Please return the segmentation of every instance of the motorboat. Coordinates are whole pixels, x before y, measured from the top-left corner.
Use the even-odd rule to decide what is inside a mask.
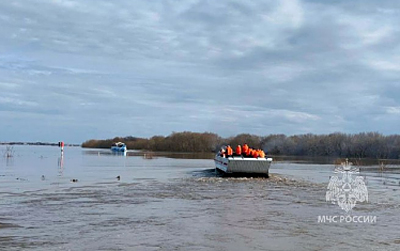
[[[269,176],[269,169],[271,164],[273,160],[272,158],[260,158],[262,157],[257,158],[249,157],[237,156],[225,157],[217,154],[214,159],[215,164],[217,170],[221,171],[227,174],[255,174],[260,175]]]
[[[127,151],[127,147],[126,147],[125,143],[121,142],[116,142],[118,143],[114,143],[111,147],[111,151],[116,152],[125,152]]]

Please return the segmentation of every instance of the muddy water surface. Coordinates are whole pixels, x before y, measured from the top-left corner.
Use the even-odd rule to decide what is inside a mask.
[[[400,250],[400,216],[399,175],[395,167],[381,171],[378,166],[370,166],[362,169],[361,174],[366,177],[370,203],[358,203],[351,214],[377,216],[377,222],[373,224],[361,223],[318,223],[318,215],[346,215],[340,208],[325,201],[325,194],[328,181],[333,172],[334,165],[286,162],[276,162],[271,167],[271,178],[225,178],[214,172],[212,159],[180,159],[158,156],[152,159],[145,159],[138,154],[125,156],[113,155],[106,151],[67,148],[62,157],[57,147],[44,147],[20,146],[15,148],[14,158],[0,158],[0,250],[220,250]]]

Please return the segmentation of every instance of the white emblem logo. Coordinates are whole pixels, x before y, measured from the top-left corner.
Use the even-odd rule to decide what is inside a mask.
[[[364,181],[364,177],[360,176],[356,176],[359,172],[358,168],[352,166],[352,163],[346,159],[346,162],[342,163],[340,167],[335,168],[335,173],[341,173],[343,177],[333,176],[331,177],[328,185],[328,189],[326,193],[326,201],[329,201],[335,204],[337,203],[340,207],[348,213],[356,204],[356,202],[361,202],[368,201],[368,193],[367,188]]]

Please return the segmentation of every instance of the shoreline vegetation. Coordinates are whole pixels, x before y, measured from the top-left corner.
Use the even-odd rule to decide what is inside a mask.
[[[217,152],[221,146],[230,144],[233,148],[237,145],[247,143],[250,147],[263,149],[268,155],[281,156],[302,156],[325,157],[356,158],[389,159],[400,159],[400,135],[385,135],[375,132],[371,132],[354,134],[336,133],[320,135],[311,134],[307,134],[288,136],[281,134],[273,134],[265,136],[260,136],[248,134],[240,134],[232,137],[224,138],[214,133],[207,132],[201,133],[184,131],[186,132],[174,132],[166,137],[162,136],[154,136],[150,138],[141,138],[132,136],[101,140],[92,139],[84,142],[81,147],[88,148],[110,148],[113,143],[118,142],[124,142],[128,149],[164,152],[187,152],[208,153]]]
[[[32,145],[49,146],[55,146],[59,147],[58,142],[57,143],[41,142],[0,142],[0,145]],[[74,147],[78,147],[82,145],[77,144],[66,144],[63,146]]]

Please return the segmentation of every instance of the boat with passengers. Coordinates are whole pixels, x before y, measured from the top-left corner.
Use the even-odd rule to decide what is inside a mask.
[[[127,150],[126,144],[122,142],[116,142],[118,143],[114,143],[111,147],[111,151],[116,152],[126,152]]]
[[[269,169],[273,159],[266,157],[264,153],[260,156],[256,155],[255,156],[246,152],[238,154],[236,153],[226,154],[224,149],[221,149],[221,151],[217,153],[214,159],[216,170],[222,171],[223,173],[230,174],[251,174],[260,175],[268,177],[269,175]]]

